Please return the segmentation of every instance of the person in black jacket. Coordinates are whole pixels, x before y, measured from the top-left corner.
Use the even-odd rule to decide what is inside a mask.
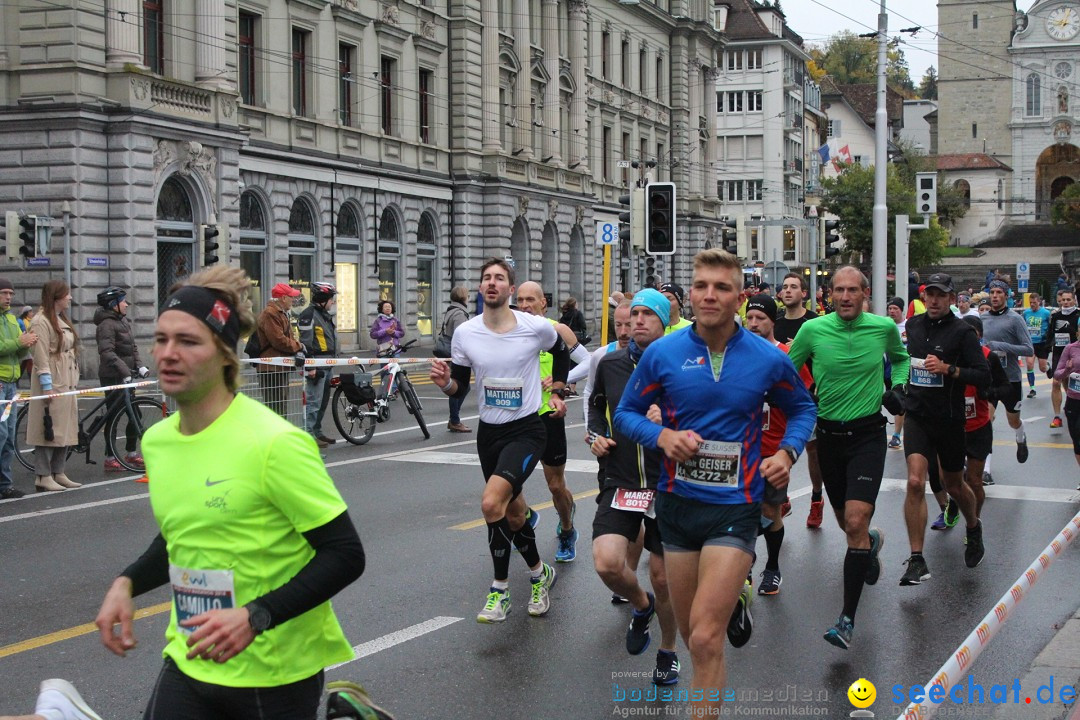
[[[908,319],[906,329],[911,365],[903,406],[906,413],[904,442],[908,473],[907,492],[904,511],[912,553],[899,585],[916,585],[929,578],[930,573],[922,553],[927,514],[925,486],[929,463],[939,463],[944,487],[956,501],[966,522],[967,532],[965,563],[970,568],[976,567],[983,558],[982,526],[978,518],[975,495],[963,479],[965,455],[965,390],[968,384],[982,390],[990,386],[991,374],[975,330],[952,313],[949,305],[956,301],[952,278],[944,273],[934,273],[925,285],[926,312]]]
[[[336,326],[334,322],[336,287],[332,284],[324,282],[314,282],[311,286],[311,301],[298,317],[298,328],[302,345],[307,348],[309,356],[316,358],[334,358],[337,352]],[[307,402],[305,408],[305,428],[315,439],[320,448],[335,444],[335,440],[326,436],[321,427],[330,397],[330,379],[332,367],[314,367],[306,370],[305,387]]]
[[[573,331],[579,342],[583,345],[587,345],[591,339],[588,334],[585,318],[582,312],[578,307],[576,298],[572,297],[568,297],[560,309],[562,313],[559,322],[567,326]]]
[[[110,286],[97,295],[98,308],[93,319],[96,326],[96,338],[99,357],[99,378],[104,386],[129,383],[136,374],[140,378],[147,378],[150,370],[140,363],[138,349],[134,341],[132,330],[126,316],[130,304],[127,299],[127,293],[122,287]],[[129,419],[125,434],[127,459],[136,466],[142,466],[142,458],[137,454],[136,445],[139,434]],[[119,389],[106,392],[107,412],[124,403],[125,394],[131,393],[131,389]],[[117,472],[126,470],[114,456],[107,456],[103,468],[108,472]]]

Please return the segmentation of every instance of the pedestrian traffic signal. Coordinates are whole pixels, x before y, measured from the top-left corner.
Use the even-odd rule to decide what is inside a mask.
[[[656,262],[654,257],[650,256],[646,256],[645,261],[645,276],[643,285],[647,288],[656,288],[658,283],[656,272]]]
[[[645,188],[646,208],[644,223],[645,245],[645,252],[650,255],[673,255],[676,250],[676,195],[675,184],[671,182],[648,183]]]
[[[936,197],[937,175],[934,171],[924,173],[916,173],[916,203],[917,213],[923,215],[936,214]]]
[[[840,248],[830,246],[841,241],[838,231],[839,220],[827,220],[822,217],[819,221],[819,260],[826,260],[839,254]]]
[[[8,260],[12,261],[17,260],[20,256],[19,249],[20,245],[18,231],[19,226],[18,219],[18,213],[14,211],[6,211],[2,219],[5,231],[6,254]]]
[[[724,226],[722,230],[722,245],[724,250],[732,254],[738,255],[738,241],[737,228],[738,224],[736,218],[726,217],[723,222]]]
[[[199,246],[203,261],[203,266],[208,267],[217,263],[223,255],[227,263],[228,254],[228,228],[224,225],[199,225]]]
[[[17,251],[28,259],[37,256],[36,249],[37,240],[36,235],[36,216],[21,216],[18,221],[18,226],[19,230],[18,237],[20,245]]]

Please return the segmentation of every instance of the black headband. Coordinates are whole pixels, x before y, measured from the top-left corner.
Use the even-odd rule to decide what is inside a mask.
[[[207,289],[197,286],[188,285],[182,287],[173,294],[166,303],[162,311],[179,310],[187,313],[203,322],[230,348],[235,348],[240,338],[240,323],[236,309]]]

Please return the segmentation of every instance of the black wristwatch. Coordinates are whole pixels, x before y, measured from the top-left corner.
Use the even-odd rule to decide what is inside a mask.
[[[952,378],[958,377],[959,373],[959,367],[954,364],[949,367],[948,376]]]
[[[249,611],[249,623],[256,636],[259,635],[269,628],[271,621],[271,616],[268,610],[254,601],[243,606]]]
[[[568,393],[568,389],[564,386],[563,388],[555,389],[551,391],[553,396],[557,396],[561,399],[565,400]]]
[[[799,457],[799,455],[792,446],[783,445],[780,449],[788,454],[791,460],[792,466],[796,463]]]

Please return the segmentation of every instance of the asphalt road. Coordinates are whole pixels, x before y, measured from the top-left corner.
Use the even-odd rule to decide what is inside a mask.
[[[549,616],[538,619],[527,615],[528,578],[517,558],[511,564],[512,614],[502,626],[475,623],[492,574],[479,507],[481,484],[473,437],[446,432],[447,402],[429,385],[419,387],[433,437],[425,442],[399,401],[369,444],[359,448],[340,442],[325,452],[327,467],[349,505],[368,554],[366,574],[333,602],[348,636],[362,657],[327,673],[329,679],[357,679],[401,719],[687,717],[682,702],[633,702],[634,691],[648,692],[654,652],[630,658],[622,645],[629,610],[609,604],[610,595],[593,572],[589,542],[596,487],[595,466],[580,438],[580,400],[571,401],[568,485],[578,496],[578,522],[583,534],[576,563],[561,566]],[[730,716],[847,717],[852,708],[845,691],[861,676],[877,685],[876,717],[896,717],[892,685],[923,685],[1078,508],[1078,471],[1066,434],[1050,435],[1048,383],[1042,380],[1038,399],[1024,402],[1032,458],[1022,467],[1015,460],[1012,434],[999,416],[993,472],[998,484],[989,490],[984,515],[987,558],[973,571],[963,565],[962,528],[927,534],[926,556],[934,578],[918,587],[898,587],[908,552],[902,514],[903,452],[890,450],[875,523],[886,531],[881,581],[863,594],[852,649],[842,652],[820,639],[841,610],[843,538],[834,523],[812,532],[804,527],[809,490],[804,462],[796,466],[791,489],[794,506],[781,559],[784,581],[780,595],[754,598],[755,631],[748,646],[728,651]],[[91,624],[110,579],[144,550],[156,531],[146,498],[146,486],[71,459],[69,475],[88,484],[82,489],[0,503],[0,713],[29,712],[41,678],[69,678],[106,720],[140,717],[158,668],[169,599],[163,588],[137,600],[150,614],[136,622],[139,647],[124,660],[104,651]],[[1076,592],[1080,552],[1074,547],[1052,566],[970,671],[983,686],[1012,683],[1080,604]],[[555,515],[539,470],[526,485],[526,497],[541,510],[541,551],[550,562],[555,550]],[[945,707],[938,717],[987,717],[984,707]],[[33,481],[17,467],[17,486],[30,490]],[[680,640],[684,676],[691,673],[689,657]],[[475,411],[467,404],[465,422],[475,427]]]

